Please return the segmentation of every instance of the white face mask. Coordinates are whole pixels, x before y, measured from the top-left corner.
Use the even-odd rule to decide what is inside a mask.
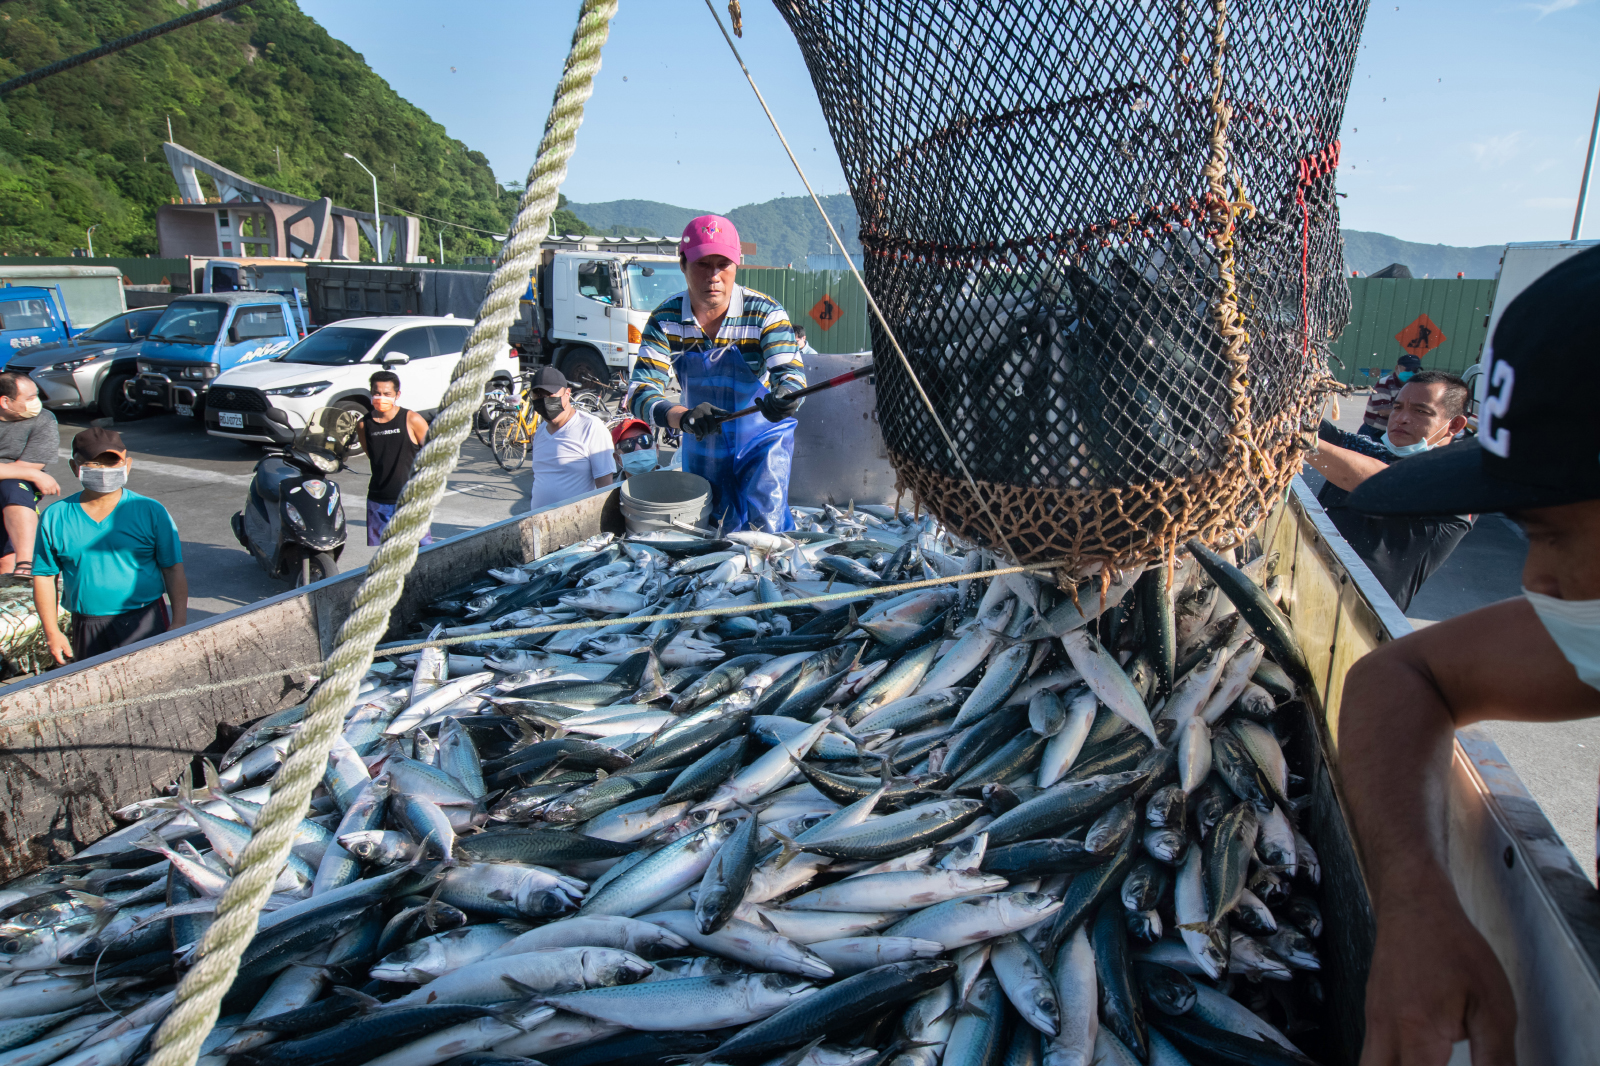
[[[1396,457],[1406,457],[1430,450],[1433,446],[1425,438],[1410,445],[1399,445],[1393,442],[1386,430],[1381,439],[1385,447]]]
[[[43,409],[41,399],[36,395],[28,401],[22,401],[15,399],[8,400],[7,405],[12,414],[19,419],[37,417]]]
[[[1593,688],[1600,689],[1600,599],[1569,601],[1530,591],[1524,588],[1523,592],[1562,654],[1575,669],[1579,679]]]
[[[115,467],[82,467],[79,472],[79,479],[85,488],[95,493],[108,493],[122,488],[127,483],[128,469],[125,465]]]

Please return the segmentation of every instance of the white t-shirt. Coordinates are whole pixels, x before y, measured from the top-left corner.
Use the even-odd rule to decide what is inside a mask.
[[[595,415],[579,410],[558,431],[552,432],[544,421],[532,437],[530,459],[534,478],[530,495],[531,507],[538,509],[593,491],[595,480],[616,473],[611,437],[603,421]]]

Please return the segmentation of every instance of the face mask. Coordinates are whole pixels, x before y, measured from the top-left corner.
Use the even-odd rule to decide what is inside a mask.
[[[85,488],[95,493],[108,493],[120,489],[126,484],[128,473],[127,466],[107,467],[84,467],[80,469],[79,479]]]
[[[380,410],[385,411],[392,409],[395,405],[397,401],[396,397],[388,396],[372,395],[372,403],[374,407]]]
[[[23,418],[31,418],[40,414],[42,410],[42,401],[36,396],[25,402],[19,403],[13,399],[11,409]]]
[[[1399,445],[1393,442],[1386,430],[1382,438],[1382,443],[1395,457],[1406,457],[1430,450],[1434,446],[1424,439],[1410,445]]]
[[[1397,379],[1402,383],[1408,382],[1413,377],[1415,372],[1411,371],[1397,371],[1396,374]]]
[[[1562,654],[1574,668],[1579,679],[1593,688],[1600,689],[1600,600],[1568,601],[1522,589],[1524,594]]]
[[[561,397],[557,396],[548,396],[537,399],[541,414],[548,421],[554,421],[560,418],[564,409]]]
[[[657,461],[657,454],[655,449],[633,451],[622,457],[622,469],[630,476],[647,472],[653,470]]]

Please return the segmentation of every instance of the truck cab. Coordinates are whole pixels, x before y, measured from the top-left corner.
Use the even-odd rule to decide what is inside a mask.
[[[69,342],[74,332],[64,309],[64,302],[58,289],[33,286],[6,286],[0,289],[0,347],[0,362],[39,346],[49,344],[64,344]]]
[[[269,359],[286,350],[304,336],[306,330],[295,301],[275,292],[244,291],[192,295],[172,301],[143,344],[137,365],[138,375],[128,385],[129,400],[184,415],[201,417],[204,395],[211,381],[224,371],[246,363]]]
[[[604,383],[618,372],[630,374],[649,315],[668,298],[685,290],[684,276],[675,257],[604,250],[547,250],[532,287],[532,298],[544,326],[545,356],[570,379],[581,383],[591,378]]]

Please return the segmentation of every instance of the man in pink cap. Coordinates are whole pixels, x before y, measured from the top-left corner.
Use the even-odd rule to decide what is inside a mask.
[[[634,416],[655,425],[689,431],[683,441],[683,470],[705,477],[713,487],[712,515],[724,531],[751,529],[777,533],[795,528],[788,506],[788,486],[793,457],[794,413],[801,403],[791,395],[807,385],[792,326],[784,308],[770,297],[735,283],[741,248],[735,226],[725,217],[710,215],[694,218],[684,230],[679,250],[687,291],[668,298],[653,312],[645,328],[632,376],[629,405]],[[672,405],[664,395],[669,372],[677,376],[684,403]],[[763,416],[726,420],[723,415],[755,405]]]

